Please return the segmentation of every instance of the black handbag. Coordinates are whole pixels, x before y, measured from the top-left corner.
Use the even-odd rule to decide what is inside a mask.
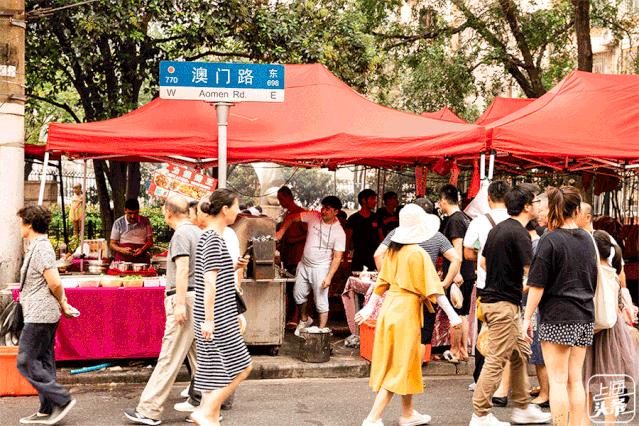
[[[14,300],[6,307],[0,319],[0,335],[4,336],[8,335],[18,341],[24,325],[24,317],[23,308],[20,302]],[[21,275],[20,298],[24,286],[35,247],[33,247],[28,258],[24,274]]]
[[[247,307],[241,295],[237,289],[235,291],[236,304],[237,306],[238,315],[245,313],[247,311]]]

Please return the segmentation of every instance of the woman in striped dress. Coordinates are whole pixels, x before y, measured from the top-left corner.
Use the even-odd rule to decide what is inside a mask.
[[[239,329],[237,307],[235,298],[234,269],[232,260],[222,236],[225,227],[234,223],[239,210],[237,195],[226,189],[218,189],[199,205],[205,215],[204,220],[206,227],[198,243],[195,268],[196,296],[194,306],[194,323],[197,351],[197,366],[195,378],[195,389],[203,393],[201,407],[190,416],[198,426],[208,426],[219,425],[220,406],[235,390],[251,371],[251,359]]]

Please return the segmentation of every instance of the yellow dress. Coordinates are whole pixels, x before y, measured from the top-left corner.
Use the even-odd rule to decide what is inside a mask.
[[[377,320],[369,385],[376,393],[382,388],[399,395],[423,393],[421,362],[419,354],[421,327],[423,323],[423,314],[422,303],[426,303],[432,309],[430,305],[436,301],[436,296],[444,293],[443,287],[433,264],[426,252],[417,245],[406,245],[398,251],[391,254],[387,252],[379,276],[375,292],[380,296],[387,290],[385,299]]]

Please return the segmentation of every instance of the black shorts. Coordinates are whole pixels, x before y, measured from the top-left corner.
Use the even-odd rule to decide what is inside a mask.
[[[474,283],[473,281],[465,281],[460,287],[463,297],[463,303],[460,309],[453,308],[457,314],[461,316],[467,316],[470,312],[472,295]],[[450,291],[451,287],[449,286],[446,290],[446,296],[450,302]],[[450,286],[455,285],[454,283]]]
[[[436,316],[436,312],[432,313],[429,312],[425,304],[423,308],[424,310],[424,322],[423,326],[421,330],[421,344],[425,345],[431,343],[434,330],[435,320]]]

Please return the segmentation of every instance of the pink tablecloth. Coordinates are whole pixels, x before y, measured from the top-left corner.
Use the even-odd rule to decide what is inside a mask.
[[[78,309],[82,314],[77,318],[69,319],[62,317],[55,338],[55,359],[59,361],[74,360],[132,358],[153,358],[159,355],[165,324],[164,295],[164,287],[151,287],[147,288],[67,288],[65,291],[70,304]],[[19,290],[14,290],[15,298]]]
[[[355,321],[355,315],[360,308],[356,294],[360,294],[365,295],[364,303],[367,304],[374,289],[374,282],[360,280],[358,277],[350,276],[347,281],[342,295],[342,299],[345,311],[345,314],[350,331],[353,334],[359,334],[359,328]],[[374,308],[369,320],[376,320],[384,300],[385,295],[379,299]]]

